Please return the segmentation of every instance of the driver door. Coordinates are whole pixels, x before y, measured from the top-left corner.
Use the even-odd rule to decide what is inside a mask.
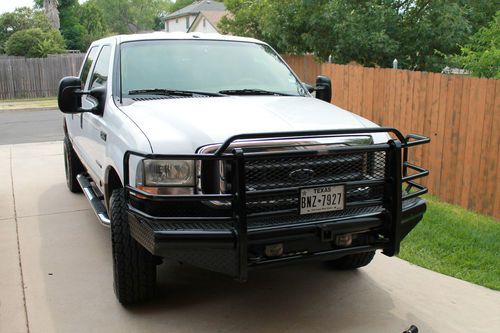
[[[106,141],[107,135],[103,119],[103,115],[96,115],[90,112],[86,112],[82,114],[82,131],[81,144],[83,149],[88,155],[88,167],[93,179],[97,182],[104,180],[104,163],[106,147]],[[110,70],[111,60],[111,45],[103,45],[97,58],[85,87],[85,91],[89,91],[99,87],[108,87],[108,78]],[[93,107],[95,102],[91,97],[84,95],[82,98],[82,107],[89,109]]]

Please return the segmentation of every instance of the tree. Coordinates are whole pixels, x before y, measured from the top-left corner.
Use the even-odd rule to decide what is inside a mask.
[[[91,42],[105,36],[109,33],[108,27],[105,21],[102,9],[92,0],[87,1],[80,5],[79,0],[50,0],[54,3],[57,2],[57,10],[59,11],[60,25],[60,30],[64,38],[68,48],[83,51],[87,49]],[[35,8],[43,8],[48,0],[35,0]]]
[[[85,30],[85,34],[82,41],[82,51],[87,49],[93,41],[94,41],[105,36],[109,33],[106,25],[102,11],[94,2],[88,1],[81,5],[80,10],[80,24],[83,28]]]
[[[368,66],[382,66],[390,64],[394,58],[398,56],[401,41],[396,38],[399,20],[397,10],[389,5],[388,1],[360,1],[356,2],[342,1],[331,1],[318,8],[311,15],[311,33],[307,34],[305,40],[310,50],[326,61],[330,54],[336,63],[347,63],[353,61]]]
[[[48,18],[51,24],[54,29],[59,29],[60,27],[59,12],[57,6],[59,1],[55,0],[44,0],[43,3],[43,7]]]
[[[267,16],[272,16],[276,11],[276,3],[268,0],[225,0],[224,2],[227,9],[232,15],[226,15],[220,20],[219,24],[220,32],[243,36],[248,36],[265,40],[277,47],[271,40],[279,34],[266,34],[265,28],[266,22],[268,22]]]
[[[45,57],[49,54],[56,53],[60,53],[64,52],[64,41],[59,31],[52,29],[45,31],[39,28],[32,28],[18,31],[11,35],[5,44],[5,49],[7,54],[11,55],[33,57]]]
[[[222,19],[219,26],[224,32],[255,37],[267,41],[280,52],[284,52],[298,54],[311,52],[323,60],[332,55],[336,62],[343,63],[354,61],[368,65],[375,65],[391,61],[398,47],[398,43],[389,33],[397,22],[397,11],[390,7],[373,1],[339,1],[317,0],[291,0],[284,2],[273,0],[260,1],[232,0],[226,0],[225,3],[229,11],[233,14]]]
[[[253,37],[265,40],[280,52],[295,53],[312,53],[324,61],[331,55],[336,63],[346,63],[355,61],[363,65],[389,67],[395,57],[405,69],[440,71],[445,66],[446,56],[459,51],[459,44],[465,42],[475,28],[491,10],[491,5],[485,0],[307,0],[225,0],[226,6],[231,14],[222,19],[219,26],[223,32]]]
[[[158,22],[161,17],[168,9],[171,4],[170,1],[164,0],[89,0],[102,10],[104,20],[111,31],[121,34],[152,30],[159,26]]]
[[[80,21],[81,16],[80,11],[80,6],[78,0],[59,0],[58,11],[59,9],[60,25],[60,30],[63,37],[66,43],[68,49],[77,50],[84,50],[85,46],[84,44],[84,40],[86,32]]]
[[[467,39],[470,34],[471,25],[466,16],[466,10],[457,3],[449,0],[424,0],[420,1],[405,1],[404,5],[397,9],[400,11],[398,29],[393,37],[400,42],[400,46],[397,57],[401,67],[416,70],[423,70],[440,72],[446,65],[445,55],[456,53],[459,49],[459,43]]]
[[[470,70],[473,75],[480,77],[490,77],[500,79],[500,11],[497,12],[493,19],[487,27],[483,27],[473,35],[469,43],[460,49],[462,54],[452,57],[452,60],[457,64],[465,69]]]
[[[0,53],[4,53],[4,49],[5,43],[11,35],[18,31],[25,30],[23,29],[39,28],[43,31],[47,31],[51,29],[51,26],[46,15],[41,10],[34,10],[27,7],[21,7],[12,12],[6,13],[0,15]]]
[[[171,13],[190,5],[196,1],[197,0],[177,0],[169,6],[168,11]]]

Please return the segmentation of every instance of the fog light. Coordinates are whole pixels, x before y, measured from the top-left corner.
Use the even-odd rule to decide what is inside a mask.
[[[335,244],[338,246],[346,247],[351,245],[352,243],[352,234],[345,234],[343,235],[337,235],[336,237]]]
[[[277,243],[279,244],[275,244],[267,245],[265,247],[265,255],[268,257],[274,257],[281,256],[283,253],[283,244],[281,243]]]

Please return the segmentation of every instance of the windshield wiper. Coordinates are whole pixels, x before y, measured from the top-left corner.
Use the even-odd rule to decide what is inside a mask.
[[[278,92],[270,91],[259,89],[232,89],[230,90],[222,90],[218,92],[225,95],[265,95],[284,96],[296,96],[294,95]]]
[[[188,97],[196,95],[209,96],[225,96],[221,93],[204,92],[196,91],[185,90],[165,89],[137,89],[135,90],[131,90],[127,93],[130,95],[142,95],[146,94],[153,95],[163,95],[170,96],[168,95],[177,96],[186,96]]]

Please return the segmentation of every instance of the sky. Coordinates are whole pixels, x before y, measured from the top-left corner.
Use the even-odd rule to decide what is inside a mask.
[[[14,9],[18,7],[22,7],[26,6],[31,7],[35,4],[33,0],[0,0],[0,14],[13,11]],[[84,2],[84,0],[79,0],[80,3]]]
[[[33,6],[34,2],[33,0],[0,0],[0,14],[3,13],[13,11],[15,8],[20,7],[26,6],[31,7]]]

